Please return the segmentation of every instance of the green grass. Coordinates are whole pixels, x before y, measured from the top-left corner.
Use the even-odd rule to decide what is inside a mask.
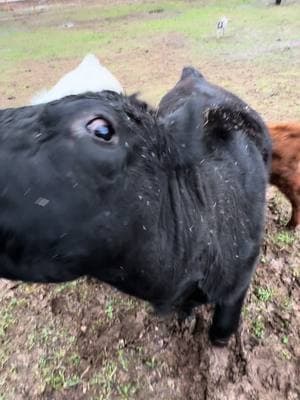
[[[15,321],[13,316],[9,309],[8,311],[5,309],[1,312],[0,317],[0,338],[4,337],[7,330]]]
[[[46,60],[63,57],[65,58],[93,50],[96,50],[108,44],[111,37],[109,33],[94,32],[87,30],[68,30],[67,32],[61,29],[47,28],[41,28],[34,31],[17,31],[6,37],[0,37],[0,54],[3,61],[9,63],[21,62],[27,60]]]
[[[151,3],[147,4],[129,5],[87,7],[83,9],[67,9],[62,13],[56,10],[45,13],[39,16],[37,25],[37,20],[33,15],[28,17],[26,27],[21,23],[17,21],[4,24],[0,28],[0,55],[3,60],[10,63],[21,62],[25,60],[45,60],[55,58],[66,58],[84,54],[90,51],[98,51],[104,48],[110,47],[112,39],[118,40],[122,39],[123,41],[134,38],[135,25],[130,25],[133,29],[126,25],[119,25],[118,21],[104,22],[108,18],[114,20],[122,17],[133,16],[138,20],[141,14],[151,15],[148,13],[156,7]],[[90,21],[93,25],[87,29],[81,29],[80,26],[75,29],[66,29],[62,27],[62,22],[70,20],[80,22]],[[180,3],[172,2],[168,3],[160,3],[160,8],[170,11],[178,8]]]
[[[288,350],[284,349],[281,351],[281,354],[282,358],[289,361],[290,359],[291,361],[292,356],[290,352]]]
[[[31,25],[53,25],[57,26],[70,21],[77,23],[84,22],[109,20],[110,21],[122,19],[128,17],[138,17],[142,14],[147,13],[154,14],[158,9],[161,11],[173,11],[180,10],[184,5],[179,1],[171,1],[157,2],[157,6],[153,1],[144,1],[143,4],[139,3],[118,4],[117,6],[113,5],[90,5],[86,4],[84,8],[65,6],[63,13],[62,13],[60,8],[52,8],[45,12],[39,14],[38,20],[33,19],[34,13],[28,14],[29,21]],[[21,21],[16,21],[17,26],[22,26],[22,18]],[[5,14],[2,14],[2,18],[4,18]],[[5,26],[5,21],[1,23]]]
[[[270,46],[277,46],[276,38],[280,37],[282,43],[297,38],[295,27],[298,23],[297,12],[300,6],[275,8],[258,6],[257,1],[242,1],[232,0],[203,2],[203,4],[178,1],[137,4],[128,4],[117,6],[87,7],[83,9],[67,8],[63,14],[58,10],[40,14],[38,20],[34,14],[28,16],[25,25],[17,21],[2,24],[0,28],[0,54],[1,60],[0,73],[2,74],[27,60],[49,60],[82,56],[89,52],[107,54],[119,47],[132,48],[137,45],[142,46],[157,35],[164,35],[175,32],[183,35],[188,39],[196,54],[207,55],[215,55],[221,57],[242,57],[250,58],[263,56]],[[230,18],[227,36],[218,41],[215,36],[215,24],[217,19],[224,14]],[[61,22],[70,20],[77,22],[74,29],[64,29]],[[119,18],[131,17],[130,23],[120,23]],[[164,11],[157,13],[149,13],[158,8]],[[91,26],[83,25],[87,22],[91,22]]]
[[[59,332],[55,335],[52,331],[52,335],[44,342],[38,344],[44,348],[44,354],[39,358],[38,369],[43,382],[52,389],[57,390],[73,387],[81,383],[81,379],[73,370],[77,368],[80,362],[80,356],[76,353],[70,351],[74,343],[73,337],[68,337],[61,332]],[[58,350],[53,346],[54,342],[59,342],[63,345]]]
[[[26,301],[22,299],[13,298],[5,305],[1,305],[0,310],[0,339],[4,339],[6,334],[6,331],[16,322],[15,311],[16,309],[20,308],[25,305]]]
[[[145,360],[145,363],[149,369],[154,369],[158,366],[158,362],[155,356],[153,356],[147,360]]]
[[[282,302],[281,304],[282,304],[283,309],[287,311],[291,311],[291,310],[293,307],[293,300],[289,297],[285,297]]]
[[[15,367],[9,364],[10,357],[16,352],[16,348],[11,343],[10,331],[17,325],[19,317],[22,313],[23,309],[26,309],[28,305],[25,299],[16,297],[10,299],[5,299],[1,301],[0,314],[0,371],[3,372],[0,381],[0,398],[6,399],[6,392],[2,393],[6,385],[6,381],[12,378],[15,378],[17,374]],[[13,395],[14,393],[14,389],[10,387],[10,394]],[[19,290],[17,288],[16,292]]]
[[[120,395],[123,400],[130,400],[135,393],[137,389],[135,385],[131,383],[126,383],[118,386],[118,391]]]
[[[118,352],[118,360],[124,371],[128,371],[128,360],[123,349],[119,349]]]
[[[282,343],[286,345],[288,344],[289,340],[288,336],[286,335],[285,334],[282,338]]]
[[[296,235],[292,232],[287,231],[283,231],[275,235],[274,240],[275,243],[281,246],[292,246],[296,239],[295,236]]]
[[[295,267],[292,272],[293,277],[297,279],[298,278],[300,277],[300,265],[299,265]]]
[[[259,316],[253,321],[252,326],[252,331],[255,336],[259,339],[263,339],[265,334],[265,325],[263,320],[262,317]]]
[[[111,320],[113,319],[114,306],[114,302],[113,300],[109,300],[106,304],[105,308],[105,312],[108,318]]]
[[[97,388],[98,395],[97,399],[105,400],[109,400],[115,398],[122,400],[130,400],[135,393],[138,389],[137,383],[131,382],[126,382],[122,383],[118,382],[118,378],[117,374],[118,368],[116,364],[111,361],[107,361],[104,366],[99,373],[97,373],[91,378],[90,383],[91,386]],[[118,393],[117,398],[116,393]]]
[[[255,290],[255,294],[259,301],[266,303],[271,301],[273,296],[273,289],[266,287],[257,287]]]
[[[101,396],[100,398],[104,400],[106,399],[110,399],[115,385],[116,383],[116,376],[117,368],[116,364],[110,361],[107,361],[99,373],[97,373],[91,378],[90,383],[93,386],[97,386],[101,391]]]

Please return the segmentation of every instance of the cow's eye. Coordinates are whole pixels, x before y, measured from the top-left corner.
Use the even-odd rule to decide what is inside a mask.
[[[111,124],[107,121],[101,118],[96,118],[87,124],[87,128],[89,132],[93,134],[94,136],[107,142],[113,141],[112,140],[115,133],[115,132]]]

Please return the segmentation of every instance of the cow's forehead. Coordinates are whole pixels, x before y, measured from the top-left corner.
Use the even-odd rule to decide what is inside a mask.
[[[84,95],[76,96],[70,96],[60,100],[55,101],[46,105],[44,110],[47,117],[51,118],[55,116],[64,120],[68,120],[68,118],[74,118],[75,115],[79,115],[84,116],[88,114],[100,114],[103,112],[112,116],[122,118],[122,116],[126,114],[126,110],[128,106],[126,98],[115,93],[102,92],[104,93],[88,93]]]

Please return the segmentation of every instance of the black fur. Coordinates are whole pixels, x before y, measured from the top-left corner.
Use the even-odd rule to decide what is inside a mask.
[[[83,275],[93,276],[116,287],[125,292],[151,302],[158,311],[165,312],[177,311],[189,313],[194,306],[208,302],[216,304],[216,310],[210,336],[216,344],[224,344],[237,326],[242,305],[258,255],[263,226],[267,173],[261,143],[268,143],[263,149],[269,157],[270,148],[266,129],[255,111],[244,110],[243,122],[251,114],[251,129],[244,123],[237,129],[230,130],[220,119],[206,120],[206,109],[212,107],[215,111],[223,90],[214,88],[214,95],[209,99],[192,87],[185,92],[185,101],[178,101],[176,88],[168,94],[169,106],[172,98],[179,107],[164,107],[164,99],[161,104],[158,117],[135,97],[130,98],[109,92],[72,96],[44,105],[0,111],[0,277],[38,282],[59,282],[74,279]],[[111,144],[100,141],[87,132],[87,123],[97,117],[106,119],[113,128],[118,140]],[[235,96],[227,107],[229,115],[235,116],[235,106],[240,107],[241,101]],[[187,73],[183,80],[190,79]]]
[[[188,265],[190,265],[191,253],[194,250],[198,257],[201,274],[204,278],[198,282],[199,297],[206,295],[207,301],[215,303],[216,307],[210,335],[215,344],[223,345],[237,328],[243,303],[257,260],[263,227],[266,185],[268,181],[271,157],[271,142],[266,126],[258,114],[239,98],[225,90],[206,81],[202,74],[190,66],[183,70],[180,80],[171,91],[164,96],[160,103],[158,114],[170,131],[171,127],[181,114],[188,118],[186,109],[191,108],[198,116],[198,125],[194,121],[200,140],[199,146],[192,145],[202,157],[200,163],[196,161],[192,169],[197,176],[190,180],[186,177],[185,182],[189,181],[190,191],[194,194],[198,193],[198,199],[193,226],[195,231],[191,245],[193,249],[188,251]],[[194,290],[190,303],[191,307],[197,304],[197,296]],[[187,209],[194,203],[188,199],[186,205]],[[185,304],[187,308],[189,304],[187,300]]]

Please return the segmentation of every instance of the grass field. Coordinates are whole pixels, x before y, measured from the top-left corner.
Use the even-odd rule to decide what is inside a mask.
[[[193,400],[278,399],[297,400],[300,395],[300,236],[284,229],[290,210],[289,205],[283,196],[272,188],[268,194],[268,214],[265,239],[258,269],[243,312],[243,324],[240,332],[231,342],[228,349],[213,349],[208,342],[207,331],[211,314],[209,308],[200,309],[194,326],[180,327],[173,318],[163,320],[154,315],[147,304],[125,296],[106,286],[86,279],[60,285],[43,285],[13,284],[0,279],[0,400],[70,399],[107,400],[122,399]],[[129,93],[139,91],[144,99],[155,105],[163,94],[178,81],[182,66],[191,64],[199,68],[208,79],[238,94],[260,112],[266,120],[300,119],[299,85],[300,79],[300,2],[287,0],[278,8],[271,1],[243,0],[213,1],[164,1],[122,0],[76,2],[49,1],[39,4],[30,0],[9,6],[0,5],[0,107],[12,107],[28,104],[32,95],[43,88],[52,86],[65,73],[76,66],[87,52],[93,52],[118,78]],[[229,18],[228,30],[223,38],[216,39],[215,23],[223,14]]]

